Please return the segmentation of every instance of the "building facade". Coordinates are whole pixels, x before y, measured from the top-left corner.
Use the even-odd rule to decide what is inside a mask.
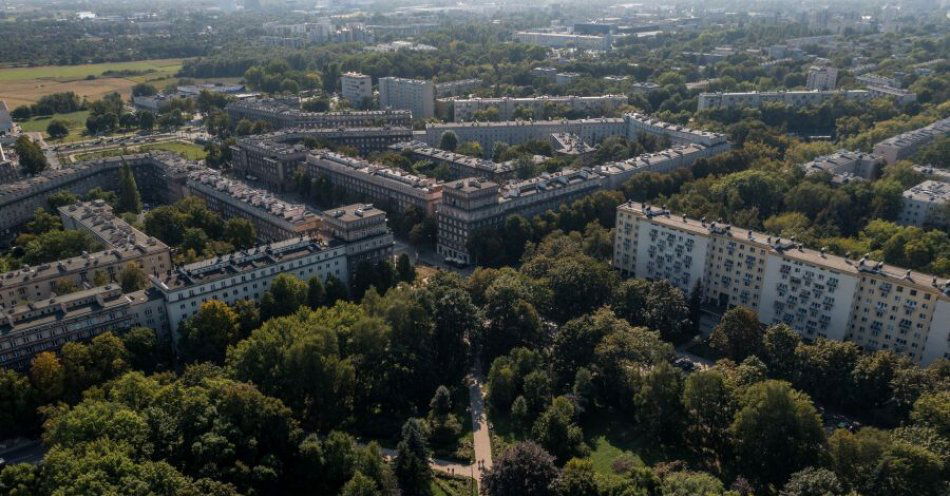
[[[950,281],[863,259],[855,260],[805,248],[792,241],[726,225],[674,215],[667,210],[628,202],[618,208],[613,264],[623,275],[652,279],[666,279],[687,293],[698,289],[704,302],[722,308],[745,306],[757,312],[759,320],[765,324],[786,323],[808,340],[821,338],[853,341],[867,350],[888,349],[925,365],[936,359],[950,356],[950,320],[941,319],[950,304]]]
[[[381,109],[389,109],[410,110],[413,119],[428,119],[435,116],[435,99],[434,82],[427,80],[421,80],[391,77],[379,78],[379,103]]]
[[[367,108],[373,97],[373,88],[371,76],[366,75],[354,72],[349,72],[341,75],[341,96],[354,108]]]
[[[806,87],[810,90],[814,90],[825,91],[834,90],[837,81],[838,71],[836,68],[829,66],[811,66],[808,71],[806,81]]]
[[[903,193],[901,210],[897,221],[902,224],[924,227],[945,227],[950,225],[950,184],[936,180],[928,179],[910,188]]]
[[[257,98],[231,102],[225,108],[232,122],[238,122],[243,119],[267,122],[275,129],[292,128],[357,128],[390,126],[391,127],[411,127],[412,121],[410,112],[402,110],[378,111],[372,110],[337,112],[311,112],[302,110],[299,98]]]
[[[474,121],[476,112],[493,108],[498,109],[500,120],[513,120],[516,109],[524,109],[530,112],[534,119],[543,120],[552,107],[565,107],[572,112],[584,114],[591,117],[596,117],[611,114],[628,103],[628,98],[624,95],[605,95],[601,96],[547,96],[518,98],[514,97],[458,99],[452,99],[451,104],[454,110],[453,120],[458,122]]]
[[[838,97],[854,101],[867,101],[873,98],[870,92],[866,90],[837,90],[833,91],[786,91],[762,92],[712,93],[701,93],[698,98],[698,110],[702,111],[707,109],[749,107],[757,108],[767,103],[778,103],[795,107],[819,105],[834,98]]]
[[[927,126],[891,137],[875,144],[873,150],[875,154],[882,157],[888,165],[911,157],[921,148],[928,145],[935,140],[950,133],[950,117],[937,121]]]

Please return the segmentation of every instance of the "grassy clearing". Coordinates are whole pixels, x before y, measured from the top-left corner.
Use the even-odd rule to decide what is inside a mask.
[[[159,59],[139,61],[91,64],[56,66],[47,66],[12,68],[6,68],[0,69],[0,81],[7,81],[41,79],[67,80],[84,78],[90,75],[100,76],[107,71],[155,71],[150,75],[173,75],[181,68],[183,59]]]
[[[433,496],[476,496],[476,487],[475,482],[472,478],[451,477],[440,474],[436,474],[431,483],[431,487]]]
[[[63,114],[56,114],[52,116],[35,118],[19,123],[22,130],[28,132],[42,132],[47,142],[54,143],[71,142],[80,140],[85,138],[85,123],[89,113],[88,109],[71,113]],[[51,140],[45,135],[47,127],[53,119],[58,119],[67,122],[70,132],[66,137],[61,140]]]
[[[73,91],[81,97],[86,97],[94,100],[112,92],[118,92],[126,99],[130,97],[131,86],[141,82],[149,82],[161,88],[166,84],[174,81],[174,75],[182,66],[182,59],[161,59],[144,61],[80,65],[70,66],[47,66],[24,68],[0,68],[0,97],[11,108],[21,105],[34,103],[42,96],[54,93]],[[150,71],[145,74],[128,77],[102,77],[105,71]],[[85,79],[92,74],[96,79]]]
[[[612,467],[615,460],[623,457],[635,465],[644,464],[652,466],[659,462],[675,460],[691,460],[691,453],[680,448],[674,450],[644,438],[638,433],[633,422],[622,413],[608,410],[596,414],[585,420],[584,429],[587,443],[591,451],[588,457],[598,473],[615,473]]]
[[[205,158],[207,154],[202,146],[186,142],[167,142],[163,143],[159,143],[136,146],[125,146],[112,148],[85,153],[75,154],[75,161],[82,161],[99,159],[133,153],[157,150],[167,151],[175,153],[189,160],[201,160]]]

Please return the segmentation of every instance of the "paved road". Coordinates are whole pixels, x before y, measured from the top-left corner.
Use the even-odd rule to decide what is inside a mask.
[[[466,476],[474,478],[474,465],[470,465],[439,459],[430,459],[430,468],[435,471],[450,475]],[[395,459],[398,454],[395,449],[385,448],[380,447],[381,452],[387,461]]]

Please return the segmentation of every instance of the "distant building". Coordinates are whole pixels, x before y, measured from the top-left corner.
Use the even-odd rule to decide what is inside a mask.
[[[950,224],[950,184],[943,182],[928,179],[912,187],[902,194],[902,207],[898,219],[899,223],[907,225],[922,226],[945,227]]]
[[[435,84],[435,94],[436,98],[442,98],[454,96],[459,96],[468,94],[472,91],[480,86],[483,82],[481,79],[474,78],[472,79],[467,79],[441,82]]]
[[[295,127],[306,128],[353,128],[389,126],[398,127],[411,127],[411,115],[409,111],[401,110],[372,110],[337,112],[311,112],[302,110],[299,99],[295,98],[252,98],[229,103],[225,108],[232,123],[244,119],[267,122],[275,129]]]
[[[829,66],[813,66],[808,69],[806,83],[806,87],[811,90],[819,90],[824,91],[833,90],[836,86],[838,71],[836,68]]]
[[[538,45],[551,48],[558,48],[573,47],[583,50],[610,51],[612,42],[611,34],[600,36],[563,33],[540,32],[534,31],[518,31],[513,36],[514,39],[523,43]]]
[[[884,140],[874,145],[874,153],[883,157],[888,164],[892,164],[900,160],[906,159],[912,156],[921,148],[929,144],[935,140],[950,133],[950,118],[944,118],[925,127],[910,131],[901,134]]]
[[[855,180],[875,180],[883,167],[883,160],[878,155],[843,150],[839,150],[834,154],[818,157],[811,161],[799,166],[808,175],[824,173],[830,174],[834,183],[845,183]]]
[[[886,86],[879,86],[867,85],[866,90],[871,94],[872,98],[891,98],[897,105],[902,106],[915,102],[917,97],[916,93],[905,89]]]
[[[14,128],[15,125],[10,115],[9,110],[4,100],[0,100],[0,134],[10,133]]]
[[[349,72],[341,75],[341,96],[354,108],[365,108],[367,103],[372,100],[373,92],[372,78],[369,76],[353,72]]]
[[[876,74],[863,74],[856,77],[856,81],[867,86],[882,86],[894,88],[901,88],[902,84],[898,79],[890,77],[886,77]]]
[[[500,120],[512,120],[517,109],[522,108],[529,111],[534,119],[544,119],[548,108],[560,106],[566,107],[570,111],[595,117],[611,113],[628,103],[628,98],[624,95],[605,95],[601,96],[563,96],[517,97],[455,99],[451,101],[454,111],[454,122],[474,121],[476,112],[494,108],[498,109]]]
[[[412,141],[391,145],[390,149],[408,155],[411,160],[427,160],[436,165],[447,165],[453,179],[459,179],[469,177],[477,177],[499,182],[511,179],[514,175],[514,166],[513,162],[497,163],[487,159],[468,156],[428,146],[424,142]]]
[[[817,105],[837,97],[855,101],[867,101],[873,97],[867,90],[837,90],[835,91],[789,91],[718,93],[700,93],[698,101],[698,110],[721,108],[751,107],[756,108],[768,103],[780,103],[795,107]]]
[[[380,108],[407,110],[411,111],[413,119],[429,119],[435,115],[435,94],[433,82],[428,80],[420,80],[390,77],[379,78],[379,98]]]

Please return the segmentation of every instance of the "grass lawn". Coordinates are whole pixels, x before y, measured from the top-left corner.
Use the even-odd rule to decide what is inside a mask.
[[[476,487],[475,482],[472,478],[451,477],[440,474],[436,474],[431,483],[431,487],[433,496],[476,496]]]
[[[191,143],[183,142],[167,142],[135,146],[119,147],[79,154],[75,155],[76,161],[81,161],[92,160],[132,153],[143,152],[153,150],[162,150],[172,152],[190,160],[200,160],[205,158],[207,154],[202,146]]]
[[[42,96],[54,93],[74,91],[81,97],[87,97],[94,100],[112,92],[118,92],[126,99],[130,97],[131,86],[141,82],[150,82],[160,88],[172,81],[175,73],[181,68],[182,59],[162,59],[141,61],[63,66],[48,66],[17,68],[0,68],[0,99],[4,100],[11,109],[21,105],[34,103]],[[151,71],[145,74],[127,77],[115,76],[103,77],[105,71]],[[93,75],[96,79],[85,79]]]
[[[172,75],[180,69],[182,64],[182,59],[158,59],[154,60],[74,65],[56,66],[46,66],[11,68],[0,69],[0,81],[28,80],[33,79],[54,79],[58,80],[84,78],[90,75],[100,76],[107,71],[131,70],[136,71],[155,71],[150,75]]]
[[[612,466],[613,462],[619,458],[625,456],[631,458],[635,464],[644,463],[651,466],[659,462],[677,460],[688,460],[692,457],[689,452],[679,449],[673,450],[644,438],[638,434],[633,423],[625,418],[624,414],[609,410],[594,415],[586,420],[583,427],[586,437],[586,441],[591,450],[588,458],[593,464],[596,471],[602,473],[614,473]]]
[[[35,118],[18,123],[24,132],[40,132],[44,134],[44,138],[47,142],[54,143],[70,142],[84,139],[85,125],[86,120],[89,115],[88,109],[76,112],[64,114],[56,114],[52,116]],[[51,140],[46,134],[46,129],[52,119],[57,119],[66,121],[70,131],[69,135],[61,140]]]

